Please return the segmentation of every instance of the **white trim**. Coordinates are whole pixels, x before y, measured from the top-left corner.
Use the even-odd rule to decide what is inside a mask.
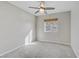
[[[43,42],[55,44],[65,45],[70,46],[70,43],[61,42],[53,41],[49,42],[51,41],[37,41],[39,42]]]
[[[23,45],[25,44],[21,45],[13,49],[7,51],[1,54],[0,55],[1,56],[2,56],[11,52],[23,46],[25,46]]]
[[[77,51],[71,44],[71,47],[77,58],[79,58],[79,56]]]

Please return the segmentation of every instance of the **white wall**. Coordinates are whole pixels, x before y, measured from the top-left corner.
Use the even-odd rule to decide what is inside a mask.
[[[64,12],[56,13],[49,15],[49,17],[58,18],[58,22],[59,20],[58,25],[58,31],[56,32],[49,32],[45,33],[44,30],[44,22],[45,16],[39,16],[37,20],[37,38],[40,42],[41,41],[53,42],[65,44],[70,44],[70,12],[68,11],[69,12]]]
[[[76,2],[72,9],[71,16],[71,44],[74,51],[77,57],[79,57],[79,2]]]
[[[5,52],[15,48],[24,44],[25,42],[25,38],[31,29],[32,29],[33,33],[33,39],[35,39],[35,17],[32,15],[16,7],[12,5],[7,2],[0,2],[0,54],[4,53]]]

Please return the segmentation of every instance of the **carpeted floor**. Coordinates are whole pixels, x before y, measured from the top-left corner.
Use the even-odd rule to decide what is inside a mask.
[[[36,42],[36,43],[28,45],[25,45],[21,47],[20,48],[15,50],[15,51],[9,53],[2,56],[0,57],[3,58],[75,58],[76,57],[72,50],[70,46],[61,45],[48,43],[38,42]]]

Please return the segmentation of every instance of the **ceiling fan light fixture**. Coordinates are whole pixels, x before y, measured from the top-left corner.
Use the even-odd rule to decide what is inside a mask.
[[[44,9],[45,5],[44,1],[41,1],[40,6],[40,13],[43,14],[44,14],[45,10]]]
[[[40,9],[40,13],[43,14],[44,14],[45,10],[41,8]]]

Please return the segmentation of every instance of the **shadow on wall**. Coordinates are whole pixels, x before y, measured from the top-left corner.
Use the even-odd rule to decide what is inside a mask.
[[[33,35],[32,36],[33,32],[31,29],[28,34],[25,38],[25,45],[28,45],[32,43]]]

